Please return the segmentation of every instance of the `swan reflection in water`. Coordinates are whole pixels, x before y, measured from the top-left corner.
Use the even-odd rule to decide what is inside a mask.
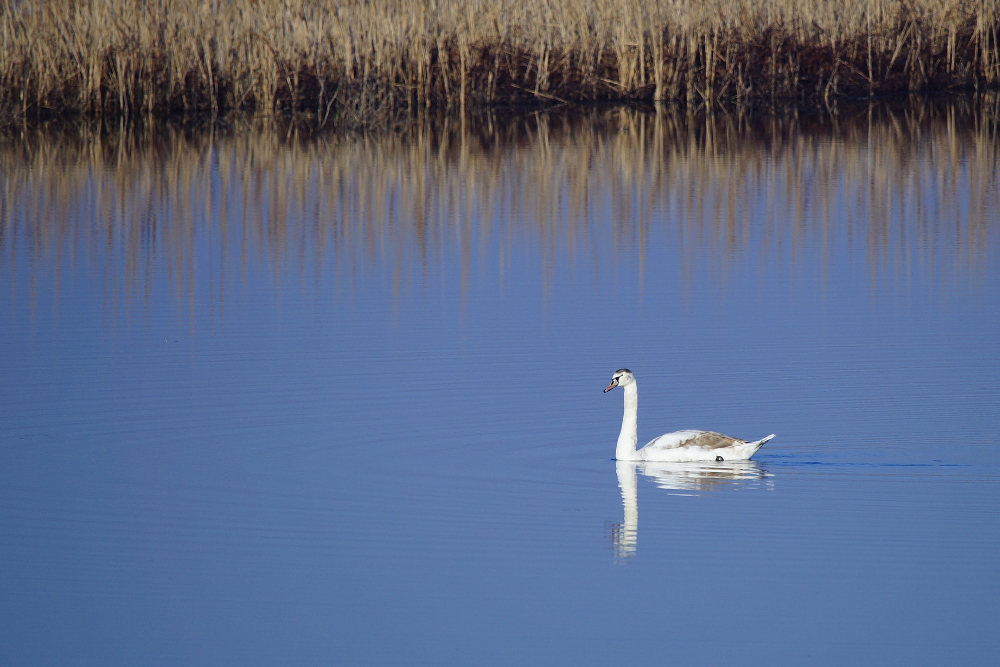
[[[638,462],[617,460],[616,469],[624,510],[624,520],[622,524],[612,524],[612,540],[614,544],[616,559],[622,562],[636,553],[638,522],[637,473],[649,476],[659,488],[682,492],[671,495],[698,495],[715,490],[730,489],[758,489],[769,490],[773,488],[771,476],[754,460],[715,462]]]

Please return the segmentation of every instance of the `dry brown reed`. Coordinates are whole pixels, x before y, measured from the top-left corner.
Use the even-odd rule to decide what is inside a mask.
[[[309,112],[320,125],[332,119],[365,124],[387,116],[389,111],[455,108],[528,101],[667,100],[697,104],[774,102],[781,99],[830,104],[840,96],[961,87],[986,88],[1000,84],[1000,0],[646,0],[253,0],[0,0],[0,111],[5,121],[65,113],[128,117],[184,111],[218,114],[233,110]]]
[[[847,256],[860,258],[873,274],[898,276],[900,283],[946,284],[950,277],[994,272],[1000,246],[1000,98],[991,94],[977,101],[909,104],[900,109],[868,104],[833,115],[786,117],[729,114],[647,113],[628,108],[591,108],[579,114],[529,114],[515,122],[467,126],[447,117],[437,126],[418,124],[405,133],[348,136],[330,133],[301,141],[273,131],[240,131],[225,137],[149,128],[108,134],[66,133],[57,138],[39,128],[0,152],[0,274],[8,276],[12,292],[77,272],[105,281],[109,305],[142,302],[157,292],[220,303],[240,288],[237,276],[266,274],[295,283],[349,286],[361,276],[390,274],[401,299],[458,262],[463,278],[498,271],[500,284],[539,257],[538,271],[575,265],[598,272],[619,261],[636,265],[641,276],[645,254],[664,252],[657,244],[678,244],[683,274],[694,284],[698,264],[713,266],[712,281],[747,269],[739,261],[787,267],[790,282]]]

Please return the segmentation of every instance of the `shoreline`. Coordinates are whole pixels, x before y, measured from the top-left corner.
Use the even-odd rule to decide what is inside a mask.
[[[18,143],[30,136],[69,135],[94,138],[123,135],[151,137],[160,131],[192,138],[205,135],[222,137],[264,131],[302,140],[330,135],[380,136],[386,134],[406,135],[413,132],[421,133],[446,127],[476,133],[485,128],[499,128],[523,124],[533,118],[563,119],[572,123],[577,118],[619,111],[652,119],[663,118],[697,124],[715,119],[740,123],[762,123],[787,122],[794,126],[831,127],[865,116],[890,116],[920,109],[920,115],[936,116],[951,108],[962,108],[990,118],[1000,118],[1000,89],[980,91],[953,90],[886,94],[869,97],[841,97],[830,105],[780,104],[738,105],[721,101],[709,106],[702,104],[690,108],[681,103],[634,100],[545,104],[531,103],[495,105],[466,109],[434,109],[412,113],[404,109],[384,116],[372,123],[345,125],[335,123],[319,124],[313,113],[258,113],[236,110],[220,115],[199,111],[124,117],[120,115],[91,116],[75,113],[23,119],[18,123],[0,127],[0,143]]]

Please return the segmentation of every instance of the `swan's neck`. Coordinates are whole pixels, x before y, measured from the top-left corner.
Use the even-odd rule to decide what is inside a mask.
[[[624,393],[624,412],[622,425],[616,448],[616,460],[634,460],[636,456],[637,434],[637,387],[634,382],[623,387]]]

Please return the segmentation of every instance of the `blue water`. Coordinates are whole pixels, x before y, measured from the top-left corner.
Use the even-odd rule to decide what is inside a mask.
[[[989,664],[1000,648],[1000,590],[1000,155],[994,99],[846,110],[833,119],[699,117],[614,108],[415,128],[387,136],[301,137],[265,128],[226,135],[45,133],[10,140],[0,152],[0,628],[0,664],[11,665],[792,664]],[[621,366],[638,378],[640,443],[671,429],[704,428],[748,439],[777,434],[748,464],[634,470],[611,461],[621,420],[622,394],[601,391]]]

